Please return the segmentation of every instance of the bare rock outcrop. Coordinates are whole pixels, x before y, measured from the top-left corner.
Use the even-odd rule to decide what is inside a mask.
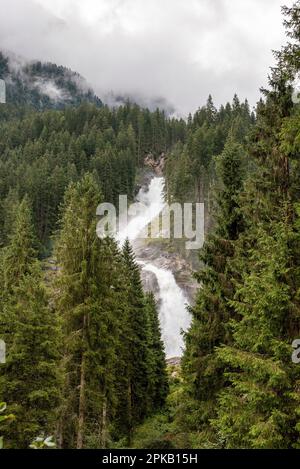
[[[163,174],[165,165],[166,157],[165,153],[164,152],[157,158],[156,159],[152,153],[150,153],[145,157],[144,162],[145,166],[147,166],[151,168],[157,176],[162,176]]]

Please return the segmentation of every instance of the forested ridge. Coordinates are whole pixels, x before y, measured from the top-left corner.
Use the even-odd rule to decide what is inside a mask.
[[[63,106],[23,98],[0,108],[0,337],[7,344],[7,360],[0,368],[0,400],[7,403],[6,413],[12,416],[0,426],[4,448],[28,448],[37,437],[51,437],[57,448],[300,448],[300,365],[292,362],[292,342],[300,337],[300,174],[299,169],[300,107],[293,93],[293,84],[300,72],[300,10],[298,0],[292,8],[282,8],[289,42],[276,54],[276,66],[271,69],[268,88],[254,111],[235,94],[231,103],[215,108],[212,97],[186,120],[169,117],[160,109],[153,112],[130,103],[113,109],[85,97]],[[189,308],[193,323],[185,335],[185,349],[180,365],[166,365],[156,302],[153,294],[143,291],[139,267],[129,240],[121,248],[112,238],[98,239],[96,232],[96,207],[103,201],[118,204],[118,194],[126,194],[133,201],[145,156],[156,159],[163,155],[166,199],[171,202],[205,202],[206,241],[199,253],[200,266],[195,276],[199,283],[195,304]],[[26,73],[53,73],[57,79],[66,70],[50,65],[35,64]],[[9,72],[5,57],[0,55],[0,78]]]
[[[102,102],[79,74],[65,67],[50,63],[43,63],[39,61],[34,61],[28,62],[22,57],[0,51],[0,75],[2,79],[6,81],[6,94],[9,105],[14,105],[16,114],[20,113],[22,107],[30,107],[36,110],[52,109],[60,109],[69,106],[77,106],[83,102],[89,102],[99,107],[102,106]]]

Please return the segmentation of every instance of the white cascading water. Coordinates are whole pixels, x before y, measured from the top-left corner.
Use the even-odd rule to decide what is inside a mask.
[[[156,276],[159,287],[160,307],[159,313],[162,332],[162,337],[164,341],[166,354],[166,358],[182,356],[183,340],[181,332],[189,327],[190,321],[190,316],[186,308],[188,301],[182,290],[177,284],[172,271],[158,267],[153,264],[138,258],[138,262],[142,265],[142,269],[146,271],[151,272]],[[136,240],[141,232],[151,221],[157,217],[162,210],[165,204],[163,195],[164,177],[154,177],[151,181],[148,190],[142,188],[137,196],[137,202],[142,202],[145,206],[145,210],[130,220],[127,226],[120,230],[117,236],[117,239],[121,245],[127,237],[131,241]]]
[[[127,237],[131,241],[136,240],[141,232],[151,221],[157,217],[162,210],[164,206],[163,190],[164,184],[164,177],[154,177],[151,181],[148,190],[141,188],[136,198],[136,201],[141,203],[145,208],[141,213],[133,217],[124,228],[121,227],[117,237],[120,244],[123,244]]]
[[[144,264],[143,269],[154,273],[157,279],[159,287],[160,302],[160,319],[162,334],[162,338],[164,342],[166,355],[166,358],[182,356],[183,340],[181,333],[182,330],[186,331],[190,323],[190,318],[188,313],[186,310],[187,300],[183,292],[177,284],[173,274],[170,270],[159,268],[149,263],[148,264]]]

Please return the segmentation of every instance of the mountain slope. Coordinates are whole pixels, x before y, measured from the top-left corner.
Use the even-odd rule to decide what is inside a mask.
[[[4,79],[6,83],[6,88],[7,102],[20,106],[27,105],[31,106],[37,110],[50,109],[61,109],[67,106],[76,106],[83,102],[89,102],[98,106],[102,106],[102,101],[96,96],[83,77],[69,69],[52,63],[32,62],[27,62],[10,54],[6,55],[0,51],[0,78]]]

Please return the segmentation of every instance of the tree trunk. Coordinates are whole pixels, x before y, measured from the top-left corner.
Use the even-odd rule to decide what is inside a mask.
[[[58,449],[62,449],[63,447],[63,423],[62,418],[60,418],[58,423],[57,430],[57,435]]]
[[[129,378],[128,389],[128,419],[129,423],[128,428],[128,444],[131,445],[132,437],[132,425],[133,421],[132,410],[132,394],[131,381]]]
[[[85,419],[85,364],[84,351],[82,354],[80,380],[79,406],[78,422],[77,445],[77,449],[83,449],[83,435]],[[83,325],[83,340],[85,336],[86,316],[84,316]]]
[[[107,400],[105,397],[103,401],[102,412],[102,416],[101,435],[101,440],[100,438],[101,448],[104,449],[105,449],[107,445]]]

